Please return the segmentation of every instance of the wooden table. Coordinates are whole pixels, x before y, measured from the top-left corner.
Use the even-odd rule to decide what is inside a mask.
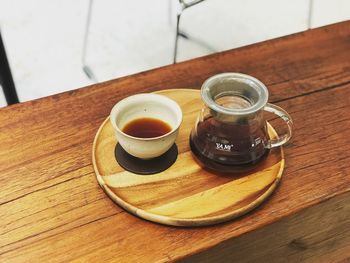
[[[0,262],[49,262],[71,261],[110,262],[159,262],[181,260],[185,262],[216,262],[220,261],[251,262],[276,262],[283,261],[331,262],[350,259],[350,21],[333,25],[165,67],[37,100],[0,109]],[[199,88],[204,80],[213,74],[230,71],[247,73],[261,79],[269,88],[271,101],[286,109],[292,115],[295,125],[293,141],[285,148],[286,166],[281,185],[266,203],[249,214],[237,220],[210,227],[191,228],[169,227],[142,220],[126,212],[111,201],[97,184],[91,162],[91,151],[93,139],[98,128],[116,102],[131,94],[174,88]]]

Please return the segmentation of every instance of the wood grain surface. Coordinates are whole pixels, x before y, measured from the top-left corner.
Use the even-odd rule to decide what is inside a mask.
[[[102,124],[96,135],[93,146],[93,164],[98,182],[112,200],[132,214],[151,221],[168,225],[181,226],[199,226],[216,224],[227,221],[251,211],[269,197],[280,181],[284,167],[283,149],[279,147],[271,150],[267,158],[262,162],[253,171],[239,174],[216,174],[205,170],[195,161],[189,146],[189,136],[203,105],[199,90],[187,89],[160,90],[156,93],[169,97],[178,103],[182,110],[183,118],[176,142],[179,154],[175,163],[163,172],[147,176],[135,174],[124,170],[116,161],[114,154],[114,150],[117,142],[114,130],[108,117]],[[276,133],[272,127],[268,125],[271,139],[276,137]]]
[[[0,262],[62,262],[66,261],[93,262],[163,262],[181,260],[203,253],[238,250],[243,252],[238,259],[234,254],[226,254],[222,261],[239,261],[243,256],[276,255],[274,262],[284,261],[278,252],[288,247],[285,254],[290,262],[333,262],[350,259],[350,247],[349,198],[350,194],[350,113],[350,21],[325,27],[176,64],[33,101],[2,108],[0,114]],[[270,100],[287,110],[294,119],[294,134],[291,143],[284,149],[287,162],[281,184],[267,202],[251,213],[230,222],[209,227],[187,228],[165,226],[146,221],[129,214],[112,202],[97,184],[92,164],[91,148],[94,137],[101,123],[105,120],[114,104],[121,99],[132,94],[174,88],[199,87],[206,78],[220,72],[242,72],[256,77],[266,84],[270,93]],[[257,245],[256,249],[245,242],[234,242],[254,234]],[[277,247],[271,243],[283,229],[281,250],[273,250]],[[284,126],[272,123],[278,132]],[[269,240],[263,233],[266,228],[269,234]],[[271,250],[261,244],[271,244]]]

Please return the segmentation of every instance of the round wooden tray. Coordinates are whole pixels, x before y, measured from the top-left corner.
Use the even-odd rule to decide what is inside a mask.
[[[156,93],[168,96],[179,104],[183,112],[183,120],[176,143],[178,147],[179,154],[176,162],[169,168],[161,173],[150,175],[138,175],[124,170],[115,160],[114,151],[117,141],[108,117],[102,124],[95,137],[92,156],[94,168],[98,182],[111,199],[126,210],[135,215],[151,221],[168,225],[183,226],[192,226],[209,225],[227,221],[248,212],[260,204],[273,192],[281,178],[284,167],[284,160],[282,148],[273,149],[268,156],[254,171],[241,175],[215,174],[201,168],[193,158],[189,145],[189,135],[199,112],[203,105],[198,90],[185,89],[165,90]],[[275,137],[277,132],[269,125],[269,137]]]

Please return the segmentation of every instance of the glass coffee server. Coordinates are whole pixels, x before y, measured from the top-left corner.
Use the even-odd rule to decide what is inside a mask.
[[[292,132],[292,120],[288,113],[278,106],[268,103],[268,90],[264,84],[255,78],[244,74],[236,73],[224,73],[212,77],[205,81],[201,89],[201,95],[204,105],[192,130],[190,137],[190,146],[192,151],[198,160],[206,167],[213,170],[223,172],[241,172],[251,170],[262,160],[268,155],[270,149],[284,144],[291,138]],[[267,123],[263,115],[264,111],[272,112],[282,118],[287,125],[288,129],[287,133],[276,138],[269,139]]]

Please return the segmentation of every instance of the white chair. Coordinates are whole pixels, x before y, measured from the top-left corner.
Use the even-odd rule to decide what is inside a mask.
[[[175,39],[173,55],[173,63],[176,63],[177,59],[178,51],[178,46],[179,38],[181,37],[188,40],[195,42],[200,45],[206,48],[212,52],[216,52],[216,50],[202,40],[195,38],[190,36],[180,29],[180,22],[184,11],[191,7],[201,3],[206,0],[176,0],[177,5],[176,24]],[[97,82],[97,79],[92,70],[90,66],[88,65],[86,60],[90,26],[92,13],[93,0],[89,0],[87,19],[85,29],[84,39],[83,43],[82,62],[83,70],[90,80]],[[308,29],[310,29],[312,25],[313,5],[313,0],[309,0],[308,20],[307,25]],[[171,5],[173,0],[169,0],[169,8]]]
[[[178,50],[178,43],[179,37],[195,42],[200,45],[204,46],[208,49],[214,52],[213,48],[208,45],[202,41],[198,39],[190,37],[184,32],[180,30],[180,23],[181,17],[184,11],[189,8],[202,2],[206,0],[176,0],[178,5],[176,17],[176,26],[175,39],[173,57],[173,62],[176,63],[177,56]],[[82,64],[83,70],[89,79],[97,83],[97,79],[91,68],[87,63],[87,53],[89,38],[89,33],[91,21],[93,4],[94,0],[89,0],[87,18],[86,23],[83,43],[82,58]],[[169,2],[169,6],[171,6],[171,2]],[[169,0],[172,1],[174,0]]]

